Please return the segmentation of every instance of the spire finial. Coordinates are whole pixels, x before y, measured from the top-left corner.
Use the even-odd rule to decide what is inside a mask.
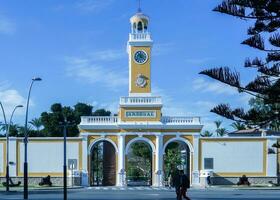
[[[141,0],[138,0],[138,12],[142,12],[141,7]]]

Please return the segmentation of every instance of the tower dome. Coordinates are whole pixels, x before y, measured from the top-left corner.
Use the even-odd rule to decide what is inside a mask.
[[[138,32],[142,33],[147,31],[148,30],[149,18],[147,15],[143,14],[141,10],[139,9],[137,13],[133,16],[130,19],[131,26],[132,28],[132,32],[135,33],[140,33]]]

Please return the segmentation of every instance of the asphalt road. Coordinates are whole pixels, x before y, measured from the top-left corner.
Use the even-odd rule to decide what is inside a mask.
[[[68,199],[74,200],[79,199],[110,200],[112,199],[119,200],[172,200],[176,199],[174,191],[170,190],[147,189],[137,188],[120,189],[112,188],[103,189],[89,188],[83,189],[74,189],[68,191]],[[246,200],[280,200],[280,190],[252,190],[222,189],[209,189],[205,190],[197,189],[191,189],[189,192],[189,197],[193,200]],[[41,190],[39,191],[30,191],[29,195],[29,199],[36,200],[44,200],[63,199],[62,192],[61,190]],[[0,200],[17,200],[22,199],[22,191],[14,191],[6,194],[3,190],[0,194]]]

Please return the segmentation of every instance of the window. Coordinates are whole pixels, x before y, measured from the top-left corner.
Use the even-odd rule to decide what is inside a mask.
[[[77,159],[68,159],[68,170],[77,170]]]
[[[138,29],[137,27],[138,31],[142,31],[143,29],[143,27],[142,22],[138,22]]]
[[[207,170],[211,169],[212,171],[214,169],[213,158],[204,158],[204,169]]]

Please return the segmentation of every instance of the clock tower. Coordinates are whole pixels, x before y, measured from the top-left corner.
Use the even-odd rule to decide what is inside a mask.
[[[129,39],[127,45],[127,50],[129,61],[129,97],[121,97],[120,102],[120,112],[119,110],[120,121],[124,123],[138,123],[149,122],[156,123],[160,124],[161,116],[161,112],[162,104],[161,97],[151,95],[151,51],[153,43],[148,27],[149,25],[149,17],[141,12],[140,8],[137,13],[130,18],[131,30],[129,35]]]
[[[143,14],[140,9],[135,15],[131,17],[130,21],[131,25],[131,32],[129,35],[129,39],[127,47],[127,50],[129,58],[129,96],[151,96],[151,50],[153,42],[151,39],[151,36],[148,30],[149,21],[149,17]]]

